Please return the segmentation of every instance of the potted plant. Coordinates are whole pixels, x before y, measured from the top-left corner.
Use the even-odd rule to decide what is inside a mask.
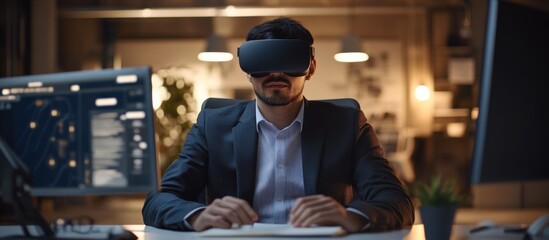
[[[455,185],[451,182],[443,182],[439,176],[431,178],[430,182],[420,182],[417,186],[416,191],[417,197],[420,203],[420,210],[421,218],[424,224],[425,236],[427,240],[446,240],[450,238],[456,210],[462,199]]]

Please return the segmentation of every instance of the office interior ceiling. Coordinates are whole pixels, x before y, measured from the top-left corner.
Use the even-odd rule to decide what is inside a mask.
[[[355,15],[354,23],[357,34],[367,36],[375,26],[367,25],[373,23],[388,24],[394,23],[396,19],[404,21],[411,13],[433,7],[462,6],[464,0],[294,0],[141,0],[57,0],[58,12],[61,22],[88,21],[106,21],[113,24],[117,30],[118,38],[126,39],[159,38],[203,38],[212,32],[219,32],[230,37],[244,37],[249,28],[265,20],[278,16],[290,16],[304,23],[316,36],[329,37],[340,37],[348,32],[349,18],[350,13]],[[146,17],[141,16],[143,9],[151,9],[150,16]],[[226,7],[232,6],[235,8],[231,10]]]
[[[443,6],[459,4],[463,4],[464,0],[140,0],[142,1],[134,0],[58,0],[59,7],[80,8],[96,8],[100,7],[107,8],[168,8],[197,7],[212,6],[221,7],[229,5],[240,6],[266,6],[277,7],[281,6],[285,7],[294,6],[323,7],[337,7],[354,5],[357,6],[405,6],[409,5],[428,6]]]

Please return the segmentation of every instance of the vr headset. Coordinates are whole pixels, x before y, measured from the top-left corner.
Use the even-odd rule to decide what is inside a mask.
[[[237,54],[239,58],[239,63],[242,70],[254,77],[262,77],[267,75],[272,72],[283,72],[290,76],[303,76],[307,74],[311,61],[314,56],[314,49],[306,41],[295,39],[265,39],[263,40],[253,40],[244,42],[238,49]]]

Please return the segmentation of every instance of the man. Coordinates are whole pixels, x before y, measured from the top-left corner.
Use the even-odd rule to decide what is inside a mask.
[[[318,101],[307,101],[303,95],[304,83],[311,79],[316,69],[312,37],[309,31],[298,22],[288,18],[278,18],[259,25],[251,29],[244,44],[239,49],[239,62],[254,90],[257,99],[217,109],[205,109],[199,115],[197,122],[190,131],[179,157],[164,174],[160,192],[150,194],[144,203],[143,216],[145,224],[165,229],[202,231],[211,228],[226,228],[258,222],[277,223],[289,223],[297,227],[308,227],[318,225],[340,225],[349,232],[370,231],[380,231],[403,228],[412,224],[414,220],[414,209],[410,199],[383,156],[383,151],[372,128],[361,110]],[[207,203],[200,202],[199,197],[206,194]]]

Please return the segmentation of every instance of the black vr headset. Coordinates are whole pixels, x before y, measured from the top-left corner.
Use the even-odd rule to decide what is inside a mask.
[[[306,75],[312,59],[314,55],[314,48],[310,46],[307,42],[297,39],[266,39],[262,40],[253,40],[244,42],[238,49],[239,64],[242,70],[254,77],[262,77],[267,75],[272,72],[283,72],[290,76],[302,76]]]

